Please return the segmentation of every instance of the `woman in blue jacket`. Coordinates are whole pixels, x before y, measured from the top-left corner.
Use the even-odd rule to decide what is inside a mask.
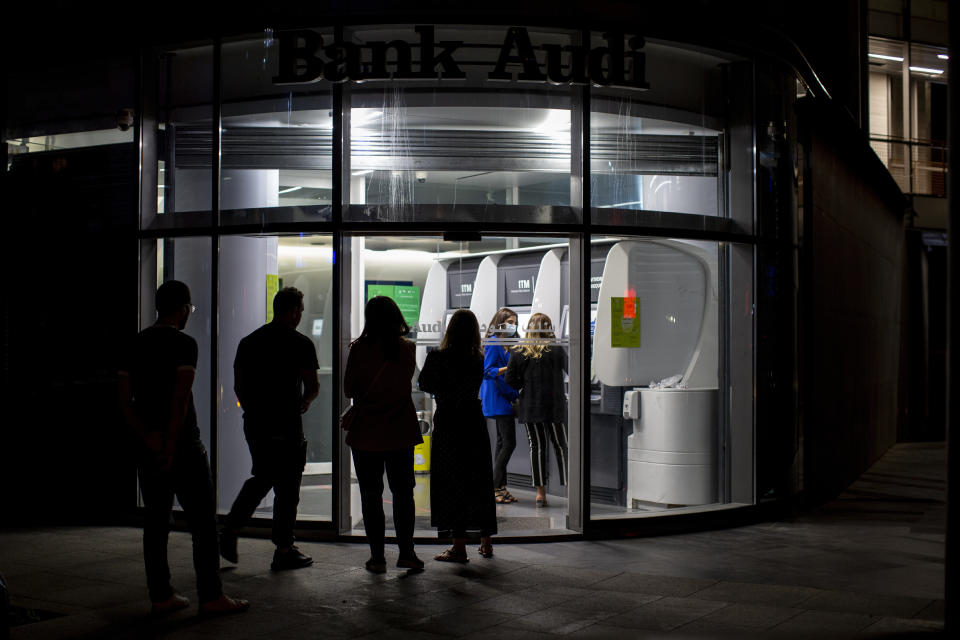
[[[508,462],[516,446],[516,433],[514,409],[511,403],[518,397],[517,391],[507,385],[504,378],[509,360],[509,354],[507,348],[501,344],[499,340],[517,337],[517,314],[509,308],[501,308],[494,316],[487,328],[485,336],[483,380],[481,386],[482,409],[484,416],[495,420],[497,432],[493,474],[495,502],[500,503],[510,503],[518,501],[506,488],[506,470]]]

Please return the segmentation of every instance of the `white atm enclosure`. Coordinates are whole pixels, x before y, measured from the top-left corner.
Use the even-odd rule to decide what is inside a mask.
[[[709,504],[718,501],[718,437],[717,256],[693,244],[671,240],[646,239],[617,242],[608,253],[601,282],[594,339],[594,365],[596,377],[606,385],[632,387],[624,396],[624,417],[633,419],[633,433],[627,437],[627,507],[650,503],[675,506]],[[641,347],[613,347],[611,299],[628,293],[636,295],[641,329]],[[682,376],[678,387],[653,389],[649,385],[676,375]]]

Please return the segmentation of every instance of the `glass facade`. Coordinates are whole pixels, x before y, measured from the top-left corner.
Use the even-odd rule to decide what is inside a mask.
[[[872,36],[869,40],[869,132],[871,145],[905,193],[927,196],[946,197],[946,164],[948,55],[946,47]]]
[[[427,352],[439,344],[447,319],[459,307],[473,310],[483,330],[502,306],[515,310],[521,330],[503,344],[513,353],[531,344],[527,324],[537,313],[548,317],[554,332],[538,346],[565,351],[566,447],[546,446],[548,507],[536,507],[528,426],[515,421],[516,448],[507,465],[507,485],[520,502],[497,505],[500,535],[577,534],[610,522],[753,503],[753,209],[753,156],[739,136],[750,135],[752,95],[742,90],[751,62],[736,57],[623,35],[517,27],[372,26],[249,35],[187,49],[159,51],[148,68],[144,112],[157,115],[141,132],[145,158],[141,198],[141,325],[153,322],[150,300],[155,284],[173,276],[190,284],[199,310],[189,329],[200,344],[201,358],[194,394],[213,458],[221,512],[226,511],[250,470],[239,407],[233,392],[233,360],[239,340],[269,319],[271,294],[284,285],[305,292],[301,332],[312,339],[319,355],[321,395],[303,419],[309,446],[298,518],[344,535],[363,535],[358,492],[349,452],[335,421],[347,403],[340,390],[348,343],[361,332],[364,303],[373,295],[391,295],[408,315],[420,367]],[[429,536],[429,436],[416,455],[418,535]],[[433,398],[418,389],[415,376],[410,385],[424,435],[432,431]],[[497,444],[497,422],[489,420],[491,448]],[[270,495],[256,513],[269,518]]]

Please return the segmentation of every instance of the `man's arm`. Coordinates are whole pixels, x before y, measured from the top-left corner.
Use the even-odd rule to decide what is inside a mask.
[[[316,399],[319,393],[319,383],[317,369],[303,369],[300,374],[304,387],[304,392],[300,410],[301,414],[306,412],[314,399]]]
[[[144,424],[137,415],[133,406],[133,397],[132,386],[129,372],[125,371],[118,371],[118,399],[124,423],[129,428],[139,437],[142,442],[159,453],[159,447],[158,443],[149,441],[147,431]]]
[[[171,466],[179,433],[185,421],[190,394],[195,376],[195,367],[183,365],[177,369],[170,409],[170,420],[167,427],[165,449],[163,453],[165,460],[161,464],[165,469]]]

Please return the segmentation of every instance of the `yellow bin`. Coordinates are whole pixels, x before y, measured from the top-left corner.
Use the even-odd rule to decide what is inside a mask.
[[[415,473],[430,473],[430,467],[431,435],[423,435],[423,443],[416,445],[414,451],[414,469]]]

